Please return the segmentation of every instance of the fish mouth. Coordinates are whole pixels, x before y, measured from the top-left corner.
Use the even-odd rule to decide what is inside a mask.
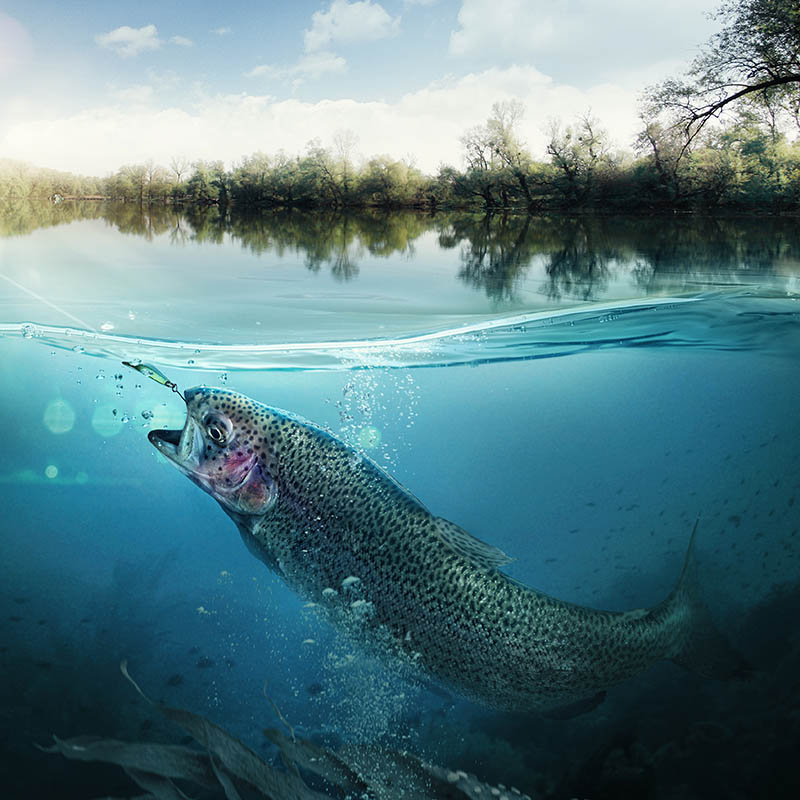
[[[155,446],[157,450],[178,468],[182,472],[192,477],[196,476],[203,447],[202,435],[199,427],[195,422],[191,415],[187,413],[187,417],[183,428],[179,430],[169,430],[165,429],[153,430],[148,433],[148,440]]]
[[[235,494],[243,488],[251,478],[258,463],[257,457],[253,454],[237,466],[238,468],[227,473],[228,478],[234,479],[225,482],[207,474],[207,470],[200,468],[204,449],[204,439],[201,427],[187,411],[187,417],[183,429],[165,429],[153,430],[148,433],[148,439],[164,457],[168,459],[178,470],[205,491],[219,499]]]

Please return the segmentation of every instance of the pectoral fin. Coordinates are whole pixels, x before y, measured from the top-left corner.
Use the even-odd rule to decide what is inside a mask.
[[[488,572],[509,563],[514,560],[501,550],[478,539],[457,525],[442,518],[435,518],[437,533],[449,547],[460,555],[471,561],[476,568]]]

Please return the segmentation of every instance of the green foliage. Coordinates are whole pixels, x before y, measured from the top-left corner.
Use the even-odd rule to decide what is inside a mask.
[[[34,166],[26,163],[0,159],[0,200],[27,198],[47,198],[57,194],[66,197],[96,195],[101,191],[101,180]]]
[[[800,4],[795,0],[725,0],[714,17],[724,23],[723,28],[710,39],[684,76],[666,79],[649,90],[645,99],[645,114],[648,121],[665,115],[672,125],[681,127],[690,141],[699,134],[710,120],[718,118],[723,111],[747,101],[761,106],[774,120],[779,113],[800,124]]]
[[[169,170],[150,162],[124,166],[105,179],[85,178],[0,160],[0,199],[99,196],[137,205],[185,204],[245,210],[276,209],[332,210],[363,209],[473,209],[497,213],[545,214],[551,211],[601,211],[607,213],[700,212],[714,210],[788,212],[800,210],[800,143],[788,140],[780,121],[780,109],[760,97],[742,101],[724,125],[700,133],[647,114],[633,153],[615,153],[598,121],[587,113],[573,124],[550,123],[546,162],[534,159],[516,132],[524,110],[518,102],[495,103],[488,121],[467,131],[462,138],[464,169],[442,164],[435,176],[426,176],[409,161],[382,155],[359,161],[354,157],[355,136],[339,133],[330,148],[312,139],[303,155],[253,153],[228,170],[221,161],[197,161],[191,164],[184,158],[172,158]]]

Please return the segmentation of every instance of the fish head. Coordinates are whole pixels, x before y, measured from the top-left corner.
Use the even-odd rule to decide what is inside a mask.
[[[198,387],[183,392],[187,408],[186,421],[182,430],[153,430],[148,435],[149,441],[182,473],[217,500],[226,512],[234,516],[254,516],[266,514],[276,502],[278,493],[275,478],[275,459],[264,443],[263,432],[268,421],[263,418],[268,410],[246,396],[222,389]]]

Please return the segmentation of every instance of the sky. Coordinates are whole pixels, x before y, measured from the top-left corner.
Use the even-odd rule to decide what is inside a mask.
[[[222,160],[229,167],[253,152],[302,154],[312,138],[329,147],[339,131],[353,131],[359,156],[386,155],[410,160],[426,173],[435,173],[441,163],[463,167],[460,138],[468,128],[485,123],[495,102],[518,98],[526,108],[518,133],[536,157],[544,157],[547,128],[554,119],[568,124],[590,111],[618,148],[630,148],[639,125],[637,104],[643,88],[684,69],[719,25],[708,17],[720,0],[480,0],[228,0],[160,0],[0,0],[0,156],[87,175],[107,175],[123,165],[150,160],[168,166],[172,158]]]

